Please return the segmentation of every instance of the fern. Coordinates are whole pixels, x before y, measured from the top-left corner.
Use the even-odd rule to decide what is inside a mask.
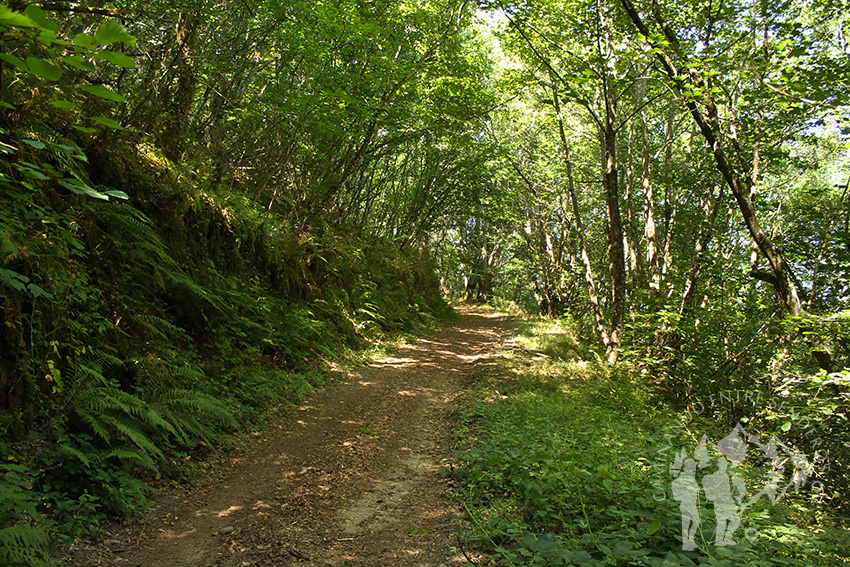
[[[29,467],[11,463],[0,463],[0,565],[46,566],[50,564],[47,551],[49,542],[45,531],[41,526],[33,525],[33,522],[41,519],[37,506],[37,501],[32,490],[33,480],[33,472]]]
[[[230,410],[212,396],[196,391],[176,388],[161,396],[153,405],[171,423],[175,430],[175,435],[184,445],[191,445],[193,440],[197,439],[209,442],[214,436],[215,430],[210,425],[214,425],[217,429],[238,427],[238,423]]]
[[[0,564],[11,567],[49,567],[54,564],[48,553],[48,546],[49,542],[45,532],[41,527],[25,524],[19,524],[0,528]]]
[[[162,457],[162,451],[151,437],[151,433],[177,435],[176,429],[145,402],[138,397],[122,390],[115,383],[104,377],[98,356],[86,359],[87,365],[79,360],[75,366],[75,390],[72,398],[69,402],[74,412],[91,428],[92,432],[107,443],[111,443],[115,438],[123,438],[128,440],[142,451],[140,460],[147,466],[153,467],[153,457]],[[101,354],[101,358],[112,359],[111,355]]]
[[[223,314],[231,311],[230,305],[210,289],[200,285],[190,278],[171,270],[166,269],[162,271],[169,279],[174,284],[180,289],[184,291],[190,297],[194,299],[201,304],[205,304],[210,307],[216,312]]]
[[[123,361],[117,356],[111,352],[110,353],[111,347],[108,351],[106,348],[89,348],[87,356],[93,361],[101,367],[105,365],[118,366],[122,365]]]
[[[185,331],[161,317],[151,314],[141,313],[136,315],[133,320],[136,325],[148,333],[149,337],[157,337],[163,339],[168,340],[174,337],[180,337],[185,335]]]
[[[103,454],[102,457],[104,460],[109,459],[117,459],[118,461],[135,463],[142,466],[149,467],[150,459],[145,455],[134,450],[123,447],[117,447]]]
[[[139,396],[143,399],[150,401],[155,400],[176,386],[192,386],[202,383],[206,377],[202,371],[188,364],[175,365],[161,358],[148,357],[138,361],[139,369]]]
[[[189,365],[173,366],[161,360],[147,360],[142,364],[146,383],[138,393],[126,392],[104,376],[97,360],[87,360],[88,364],[78,363],[75,368],[77,385],[72,406],[77,415],[88,425],[94,434],[110,445],[120,439],[139,450],[122,447],[110,456],[133,461],[149,468],[155,468],[155,460],[163,456],[162,443],[173,439],[184,445],[190,445],[196,440],[210,441],[221,428],[236,428],[238,424],[232,413],[221,402],[204,393],[180,387],[175,385],[197,383],[204,379],[203,373]]]
[[[177,268],[177,263],[170,255],[166,244],[156,232],[150,219],[140,211],[128,203],[111,202],[92,202],[88,204],[89,208],[100,222],[106,226],[105,235],[121,249],[134,251],[139,257],[133,259],[145,262],[156,268]]]
[[[133,459],[142,465],[152,469],[155,468],[154,457],[162,457],[162,451],[155,441],[150,437],[143,424],[126,412],[127,405],[116,400],[115,396],[101,392],[100,395],[93,396],[89,399],[83,399],[83,403],[75,408],[77,414],[91,429],[93,433],[108,443],[113,443],[113,439],[123,438],[137,447],[142,453],[134,452]],[[121,452],[114,455],[120,457],[126,453]],[[149,407],[147,413],[155,413]]]
[[[179,383],[192,384],[201,382],[205,378],[205,374],[200,370],[187,364],[181,365],[172,365],[166,366],[159,371],[173,383]]]
[[[238,424],[233,417],[232,413],[215,398],[201,392],[183,389],[174,389],[165,396],[161,402],[163,406],[182,410],[209,422],[228,428],[236,428]]]

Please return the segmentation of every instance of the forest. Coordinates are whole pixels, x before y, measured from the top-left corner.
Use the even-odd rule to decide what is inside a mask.
[[[467,545],[483,550],[493,565],[847,565],[850,480],[850,3],[846,0],[478,0],[128,0],[0,3],[0,383],[0,564],[53,566],[57,550],[116,521],[135,522],[158,485],[187,482],[198,471],[188,464],[227,449],[234,433],[251,429],[323,386],[333,366],[364,360],[388,341],[427,333],[455,318],[452,305],[473,302],[516,313],[521,344],[549,361],[530,370],[517,359],[481,379],[458,411],[458,432],[479,442],[459,448],[458,496],[468,514]],[[765,537],[701,554],[682,553],[678,504],[653,504],[651,448],[663,443],[671,420],[683,416],[695,445],[703,433],[718,439],[742,423],[790,447],[807,447],[809,460],[796,480],[809,486],[773,507],[747,508]],[[592,422],[593,441],[577,456],[565,440]],[[564,506],[585,512],[564,518]]]

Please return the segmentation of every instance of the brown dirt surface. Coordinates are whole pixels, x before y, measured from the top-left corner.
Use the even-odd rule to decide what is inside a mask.
[[[475,309],[465,309],[459,322],[431,336],[403,346],[393,354],[347,373],[342,380],[324,389],[295,411],[287,412],[250,440],[246,449],[231,457],[206,481],[184,491],[172,502],[159,504],[140,532],[112,540],[110,553],[75,564],[117,567],[237,567],[334,566],[429,567],[467,564],[467,559],[457,549],[455,533],[459,513],[447,495],[447,477],[438,472],[452,462],[451,405],[478,367],[497,355],[509,332],[504,316]]]

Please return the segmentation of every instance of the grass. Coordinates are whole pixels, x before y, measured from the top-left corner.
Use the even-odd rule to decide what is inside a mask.
[[[681,447],[693,452],[704,432],[714,439],[711,424],[692,422],[683,427],[676,411],[655,401],[637,381],[631,379],[627,363],[610,370],[579,345],[568,328],[551,321],[519,323],[514,348],[480,375],[459,405],[459,438],[466,440],[459,453],[461,464],[454,472],[458,497],[468,519],[462,535],[468,545],[489,556],[495,565],[635,565],[658,566],[695,565],[846,565],[850,534],[841,526],[845,519],[833,516],[805,490],[770,505],[765,497],[742,513],[735,545],[714,546],[713,504],[700,500],[701,522],[694,551],[683,551],[680,507],[670,493],[670,466]],[[743,465],[746,474],[756,474],[763,470],[751,463]],[[717,470],[706,465],[705,474]]]

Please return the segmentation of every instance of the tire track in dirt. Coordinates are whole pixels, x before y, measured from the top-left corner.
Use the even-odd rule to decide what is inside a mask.
[[[449,407],[476,366],[497,355],[508,333],[504,317],[470,308],[463,311],[460,322],[432,336],[400,348],[393,354],[349,373],[343,381],[325,389],[306,404],[276,421],[250,442],[248,447],[214,475],[222,481],[199,486],[184,494],[179,504],[161,508],[132,543],[119,544],[115,553],[99,565],[134,567],[191,567],[337,566],[426,567],[466,564],[465,557],[452,553],[457,512],[445,494],[446,484],[437,471],[451,460]]]

